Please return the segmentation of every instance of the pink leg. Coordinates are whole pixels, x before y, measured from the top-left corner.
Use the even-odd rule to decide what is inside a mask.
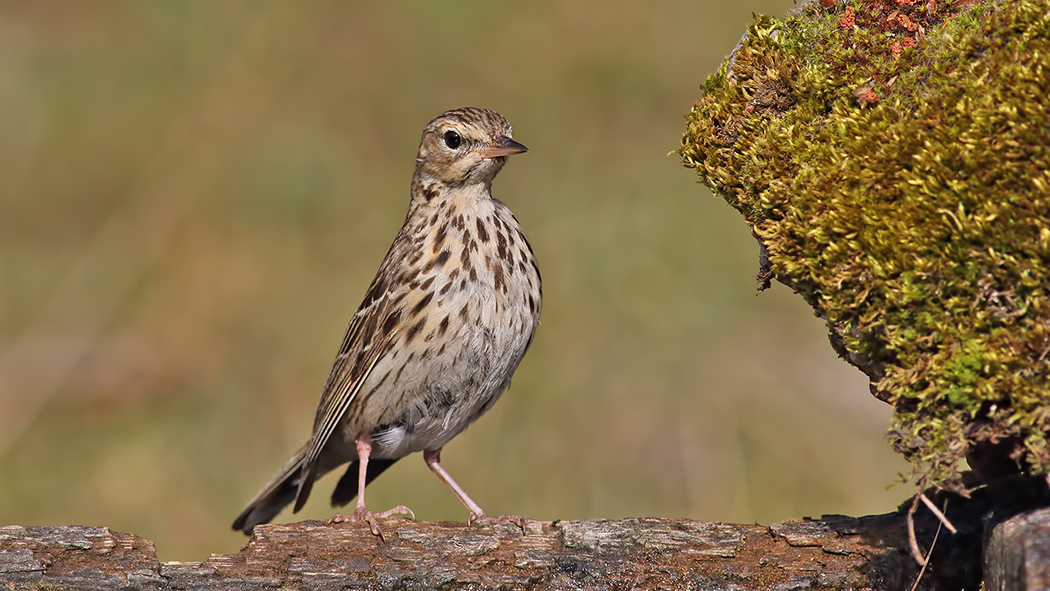
[[[468,520],[468,525],[478,521],[491,523],[508,522],[513,523],[524,529],[525,521],[521,515],[505,515],[498,517],[491,517],[485,514],[478,504],[473,501],[440,464],[440,457],[441,449],[434,450],[424,450],[424,458],[428,466],[454,493],[469,511]]]
[[[371,452],[371,434],[365,433],[357,438],[356,443],[359,465],[359,474],[358,493],[355,511],[351,517],[338,513],[328,520],[328,524],[339,523],[354,520],[367,522],[373,534],[383,538],[382,531],[376,518],[385,518],[397,514],[415,517],[412,511],[404,505],[399,505],[386,511],[375,513],[367,509],[364,498],[368,460]]]

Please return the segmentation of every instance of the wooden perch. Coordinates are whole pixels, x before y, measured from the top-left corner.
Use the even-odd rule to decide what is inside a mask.
[[[246,546],[237,554],[217,554],[202,562],[158,562],[152,541],[100,527],[0,526],[0,589],[303,589],[736,589],[841,589],[910,590],[920,571],[910,552],[906,522],[907,502],[895,513],[866,517],[826,516],[765,526],[650,518],[547,522],[529,521],[524,531],[511,524],[468,526],[462,523],[414,521],[397,517],[381,521],[387,537],[383,542],[358,523],[330,525],[316,521],[258,527]],[[983,556],[989,573],[1017,573],[1018,559],[1028,569],[1043,556],[1034,549],[1050,546],[1050,511],[1019,514],[1047,504],[1048,491],[1044,479],[1013,478],[979,490],[969,499],[927,491],[959,531],[954,535],[941,531],[919,590],[975,589],[981,584]],[[915,514],[916,538],[923,552],[928,550],[940,524],[936,516],[922,508]],[[1021,577],[1010,575],[1017,584],[1004,584],[996,589],[1025,589]],[[982,544],[994,526],[993,547],[985,556]]]
[[[858,519],[838,517],[769,526],[727,524],[663,519],[637,519],[548,522],[529,521],[524,531],[512,525],[469,527],[461,523],[385,520],[386,541],[381,541],[359,524],[326,525],[322,522],[259,526],[248,544],[237,554],[217,554],[203,562],[157,562],[152,542],[100,527],[0,527],[0,587],[31,588],[120,589],[130,587],[149,589],[262,589],[286,587],[328,589],[454,588],[513,589],[607,588],[611,586],[751,589],[828,587],[857,589],[877,580],[897,579],[919,570],[906,553],[903,523],[896,514]]]

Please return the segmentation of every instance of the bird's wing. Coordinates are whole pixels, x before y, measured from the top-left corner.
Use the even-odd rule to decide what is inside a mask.
[[[340,421],[353,404],[362,385],[376,364],[388,349],[400,325],[401,313],[395,302],[398,293],[403,287],[395,270],[400,262],[398,244],[396,240],[369,288],[362,303],[350,321],[322,394],[317,411],[312,436],[306,447],[302,465],[303,474],[296,497],[296,511],[305,502],[313,482],[318,460]]]

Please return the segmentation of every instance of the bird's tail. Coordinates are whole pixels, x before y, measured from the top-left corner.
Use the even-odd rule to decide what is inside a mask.
[[[255,525],[269,522],[275,517],[288,505],[295,501],[294,513],[298,511],[305,503],[310,493],[314,481],[334,467],[327,465],[322,458],[322,466],[317,466],[313,469],[304,470],[308,448],[304,446],[286,464],[245,507],[232,524],[234,530],[242,531],[250,536]],[[343,506],[357,496],[359,461],[353,460],[333,491],[331,502],[333,507]],[[366,474],[366,485],[371,482],[397,461],[396,459],[371,459],[368,464]],[[304,476],[306,481],[300,484]]]
[[[232,524],[232,529],[243,531],[246,535],[250,535],[255,525],[269,522],[298,496],[302,496],[299,506],[305,501],[309,493],[312,482],[306,484],[300,494],[300,482],[304,472],[303,468],[308,448],[304,446],[286,464],[245,507]],[[306,476],[312,481],[312,473]]]

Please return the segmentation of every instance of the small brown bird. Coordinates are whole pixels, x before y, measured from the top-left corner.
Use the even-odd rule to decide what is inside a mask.
[[[376,518],[398,513],[413,515],[404,505],[377,514],[367,509],[364,499],[365,486],[403,456],[422,450],[428,467],[453,491],[469,511],[468,524],[478,520],[524,522],[520,516],[488,517],[439,464],[442,447],[492,407],[509,384],[534,335],[541,312],[541,280],[533,251],[511,210],[491,196],[491,183],[509,156],[528,150],[513,139],[511,126],[499,113],[479,108],[463,108],[445,112],[425,126],[419,147],[406,219],[348,327],[321,396],[310,439],[241,512],[232,527],[249,535],[255,525],[268,522],[293,500],[296,513],[305,503],[316,479],[347,462],[352,462],[332,493],[332,506],[341,506],[358,497],[353,516],[335,515],[330,521],[365,520],[375,535],[382,535]]]

